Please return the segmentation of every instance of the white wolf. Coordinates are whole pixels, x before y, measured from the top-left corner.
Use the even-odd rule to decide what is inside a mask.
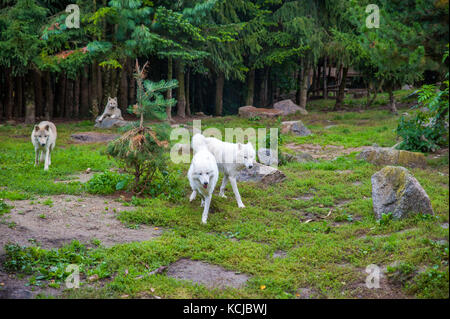
[[[31,135],[31,141],[34,146],[35,150],[35,166],[44,160],[44,155],[45,157],[44,170],[48,170],[49,165],[51,165],[51,153],[55,146],[57,134],[56,126],[51,122],[46,121],[42,121],[37,125],[35,125]],[[40,160],[39,157],[39,152],[40,154]]]
[[[123,120],[123,118],[121,114],[121,111],[118,106],[117,97],[114,98],[108,97],[108,101],[104,111],[102,115],[98,118],[97,118],[96,122],[101,122],[103,121],[105,117],[109,117],[113,119],[116,118],[122,120]]]
[[[241,199],[237,185],[236,177],[239,172],[239,170],[245,167],[249,169],[252,168],[255,160],[256,153],[251,143],[244,144],[240,143],[231,143],[222,141],[212,137],[203,137],[208,149],[215,157],[219,170],[224,173],[222,184],[220,188],[219,196],[227,198],[224,193],[228,180],[232,187],[238,206],[238,207],[243,208],[245,207]]]
[[[206,224],[211,200],[213,192],[219,176],[218,168],[214,157],[208,150],[204,142],[204,138],[200,133],[193,136],[192,145],[194,154],[188,173],[188,178],[193,191],[190,197],[190,202],[195,199],[197,192],[203,197],[201,206],[204,207],[202,218],[202,223]]]

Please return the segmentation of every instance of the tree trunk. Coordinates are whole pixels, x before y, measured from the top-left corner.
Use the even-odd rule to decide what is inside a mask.
[[[111,97],[111,74],[110,70],[106,69],[103,70],[99,73],[102,74],[102,87],[103,91],[101,95],[102,99],[102,101],[99,107],[100,114],[102,112],[105,106],[107,100],[108,102],[108,97]]]
[[[26,77],[28,80],[25,86],[25,124],[33,124],[36,122],[35,95],[34,97],[35,93],[32,77],[29,73]],[[31,71],[29,72],[33,72],[35,71]]]
[[[57,109],[56,107],[57,113],[56,111],[57,116],[62,117],[64,116],[65,101],[66,83],[66,78],[65,74],[61,74],[59,80],[58,79],[57,99]]]
[[[223,91],[225,78],[223,73],[219,73],[216,77],[216,83],[215,102],[215,115],[217,116],[221,116],[223,112]]]
[[[72,114],[74,118],[79,118],[80,114],[80,79],[78,76],[76,80],[75,78],[74,87],[73,108],[73,112]]]
[[[65,100],[64,117],[69,118],[73,117],[72,116],[73,110],[73,100],[74,96],[73,91],[73,85],[74,81],[73,80],[68,78],[66,81],[66,95]]]
[[[177,115],[183,118],[185,118],[186,114],[186,106],[185,87],[185,83],[184,76],[185,78],[184,69],[184,63],[180,61],[176,61],[176,76],[178,81],[177,94]]]
[[[297,70],[296,78],[297,82],[296,99],[296,104],[298,105],[300,104],[301,92],[302,86],[302,82],[304,69],[305,68],[301,67]]]
[[[54,99],[53,91],[52,86],[52,79],[51,74],[48,70],[45,74],[46,91],[45,95],[46,99],[46,105],[45,116],[46,120],[50,120],[53,117]]]
[[[309,68],[308,66],[304,66],[306,67],[302,68],[302,76],[300,94],[299,101],[298,105],[301,107],[306,109],[307,98],[308,88],[308,84]]]
[[[13,86],[13,82],[11,78],[11,72],[10,67],[6,69],[5,81],[7,88],[5,111],[5,116],[7,120],[11,120],[12,119],[13,103],[13,92],[14,88]]]
[[[345,92],[346,80],[348,71],[348,67],[343,67],[342,77],[341,80],[336,98],[336,102],[333,110],[338,110],[342,105],[342,103],[345,97]]]
[[[324,99],[328,99],[328,95],[327,76],[327,57],[324,58],[323,67],[323,97]]]
[[[199,74],[196,78],[197,85],[196,86],[196,91],[198,104],[198,108],[200,112],[204,112],[204,107],[202,89],[202,80],[200,75]]]
[[[268,67],[264,69],[263,73],[263,77],[261,82],[260,93],[260,102],[261,106],[265,106],[267,105],[268,93],[268,81],[269,73],[269,69]]]
[[[23,99],[23,93],[24,95],[23,88],[23,83],[24,79],[22,76],[19,76],[15,77],[15,83],[14,100],[13,115],[16,117],[20,117],[25,116],[25,111],[24,113],[22,109],[24,104]]]
[[[134,77],[133,66],[132,60],[129,58],[127,62],[128,67],[127,72],[128,70],[129,86],[128,96],[129,98],[129,105],[134,105],[136,102],[136,81]]]
[[[37,70],[33,70],[34,88],[35,92],[34,93],[35,97],[35,101],[36,117],[40,117],[44,115],[43,110],[44,106],[43,105],[43,98],[42,81],[41,74]]]
[[[85,117],[88,116],[89,112],[89,75],[88,77],[89,71],[89,67],[84,65],[83,69],[83,73],[81,81],[81,86],[80,91],[81,89],[80,96],[80,113],[81,117]]]
[[[123,63],[123,67],[121,70],[120,79],[119,100],[119,106],[122,110],[122,115],[127,113],[128,105],[128,88],[127,73],[127,69],[126,60],[124,60]]]
[[[388,88],[389,100],[389,106],[390,110],[392,113],[397,115],[398,113],[396,106],[395,96],[394,95],[393,90],[393,86],[391,85],[390,84]]]
[[[172,57],[169,56],[168,58],[167,73],[167,80],[170,81],[173,79],[173,61]],[[167,106],[166,109],[167,120],[170,121],[172,120],[171,111],[172,113],[172,108],[171,106]],[[166,97],[167,99],[171,99],[172,97],[172,89],[168,89],[166,93]]]
[[[247,79],[247,92],[245,101],[245,105],[253,105],[254,101],[254,97],[255,79],[255,70],[253,69],[251,69],[248,74]]]
[[[191,113],[190,102],[190,69],[188,68],[186,72],[185,89],[186,108],[186,113],[190,118],[192,111]]]

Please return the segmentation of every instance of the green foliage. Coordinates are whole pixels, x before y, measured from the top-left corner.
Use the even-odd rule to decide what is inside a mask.
[[[74,264],[79,266],[80,274],[97,273],[101,279],[111,275],[105,270],[105,265],[101,263],[99,256],[94,253],[90,252],[88,248],[77,241],[73,241],[69,244],[59,249],[46,250],[33,246],[23,247],[16,244],[9,244],[5,245],[6,258],[3,265],[8,272],[17,272],[32,276],[29,280],[30,285],[44,286],[46,281],[52,280],[56,287],[62,284],[70,273],[66,271],[67,265]]]
[[[439,267],[436,265],[419,274],[414,278],[412,282],[405,285],[406,290],[410,293],[415,294],[420,298],[427,298],[425,299],[433,298],[446,299],[449,295],[449,271],[448,267],[444,270],[439,270]]]
[[[85,185],[87,192],[94,194],[101,194],[105,195],[108,194],[112,194],[119,190],[126,190],[132,178],[130,175],[120,174],[116,172],[106,171],[104,172],[95,174]]]
[[[443,83],[443,89],[439,90],[435,85],[423,85],[418,91],[418,102],[422,109],[417,111],[412,118],[401,117],[396,133],[404,139],[398,147],[407,150],[427,152],[436,150],[443,146],[448,146],[449,99],[449,82],[447,73],[447,78]]]
[[[5,215],[3,214],[9,213],[12,207],[12,206],[9,205],[5,203],[3,199],[0,199],[0,216]]]

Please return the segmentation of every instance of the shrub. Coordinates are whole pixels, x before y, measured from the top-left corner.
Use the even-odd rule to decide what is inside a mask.
[[[397,135],[403,138],[403,141],[399,144],[397,148],[413,151],[417,151],[426,152],[438,150],[442,146],[448,146],[448,131],[449,109],[449,89],[448,72],[445,81],[443,81],[443,89],[439,91],[436,85],[424,85],[418,91],[418,106],[422,106],[422,109],[416,111],[412,118],[401,117],[397,129]],[[444,56],[443,63],[448,55],[448,50]]]
[[[120,174],[116,172],[104,171],[106,172],[95,174],[85,185],[87,191],[92,194],[101,194],[105,195],[108,194],[112,194],[119,190],[126,190],[132,178],[130,175]]]

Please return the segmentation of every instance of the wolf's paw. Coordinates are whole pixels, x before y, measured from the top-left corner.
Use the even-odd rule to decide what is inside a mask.
[[[245,205],[242,203],[241,203],[237,205],[239,206],[237,207],[241,208],[245,208]]]
[[[223,198],[227,198],[227,196],[223,193],[218,195]]]

